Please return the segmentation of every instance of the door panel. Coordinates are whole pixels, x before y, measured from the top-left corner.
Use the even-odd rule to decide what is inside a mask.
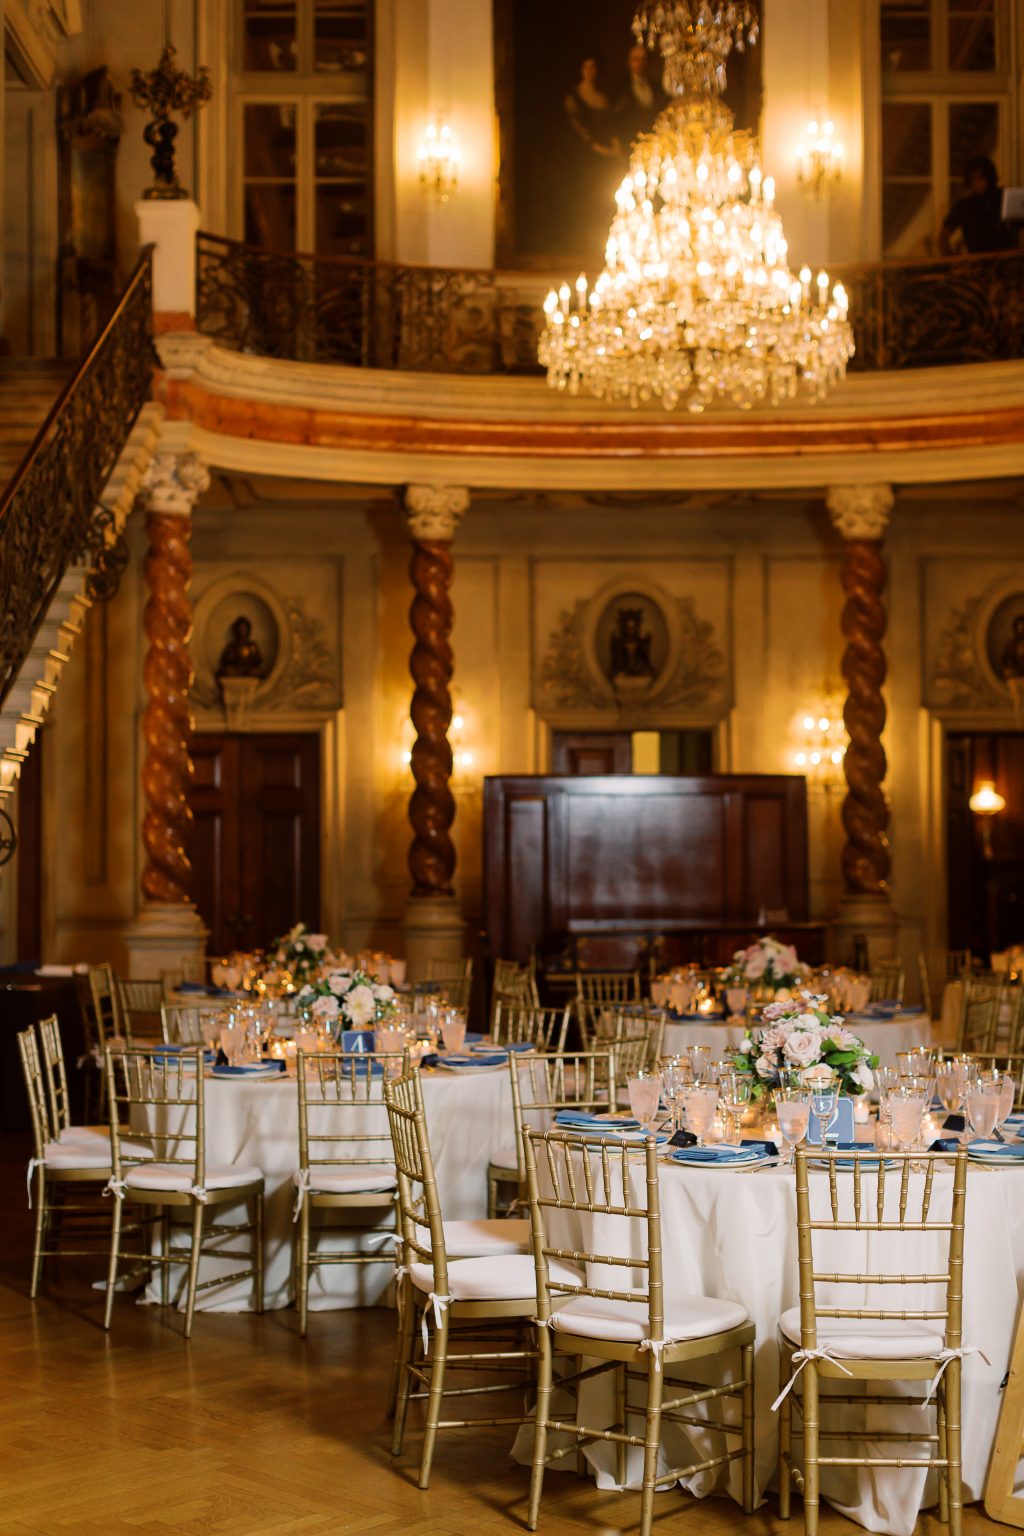
[[[298,733],[286,735],[202,735],[193,740],[195,779],[190,798],[195,819],[193,850],[193,891],[198,910],[210,930],[209,951],[263,948],[300,918],[316,928],[319,922],[319,740],[315,734]]]
[[[632,765],[632,748],[630,732],[569,732],[555,731],[552,736],[552,773],[556,775],[585,776],[631,773]]]
[[[968,948],[981,957],[1020,942],[1024,932],[1024,733],[950,733],[947,739],[947,848],[948,940],[950,947]],[[969,798],[982,780],[991,780],[1007,802],[1003,811],[991,818],[987,839],[982,821],[969,810]]]

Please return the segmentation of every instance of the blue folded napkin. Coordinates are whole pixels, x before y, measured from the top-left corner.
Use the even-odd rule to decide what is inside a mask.
[[[1011,1144],[1003,1143],[992,1140],[979,1140],[968,1143],[968,1156],[975,1155],[1004,1159],[1011,1161],[1024,1159],[1024,1144]]]
[[[669,1015],[674,1021],[690,1023],[716,1023],[725,1021],[726,1017],[725,1012],[717,1011],[708,1013],[696,1012],[679,1012],[671,1009],[667,1010]]]
[[[928,1150],[935,1152],[955,1152],[961,1143],[955,1138],[937,1138],[930,1145]]]
[[[761,1160],[756,1152],[751,1149],[726,1145],[680,1148],[671,1154],[672,1160],[682,1163],[700,1163],[726,1165],[732,1164],[743,1165]]]
[[[567,1129],[595,1129],[607,1131],[618,1130],[641,1130],[640,1122],[632,1118],[624,1117],[620,1119],[609,1120],[607,1116],[589,1112],[564,1109],[557,1112],[554,1123]]]
[[[466,1044],[480,1043],[482,1041],[483,1037],[482,1033],[478,1032],[467,1031],[464,1038]]]
[[[505,1042],[498,1046],[481,1042],[473,1044],[471,1048],[473,1054],[478,1056],[499,1051],[504,1054],[535,1050],[533,1043],[528,1041],[516,1041],[514,1042]]]
[[[740,1144],[742,1148],[752,1150],[765,1156],[774,1157],[779,1155],[779,1147],[772,1141],[743,1138]]]
[[[184,980],[178,984],[176,990],[180,993],[193,993],[198,995],[215,996],[227,995],[228,989],[211,984]]]
[[[507,1052],[500,1051],[489,1054],[459,1055],[449,1054],[440,1059],[440,1064],[446,1067],[465,1068],[477,1068],[504,1064],[507,1060]]]
[[[284,1072],[287,1064],[283,1060],[271,1060],[258,1064],[236,1066],[230,1065],[213,1065],[212,1074],[217,1076],[232,1077],[241,1077],[267,1075]]]
[[[959,1131],[964,1131],[966,1127],[965,1122],[965,1117],[961,1114],[949,1114],[943,1123],[942,1130]]]

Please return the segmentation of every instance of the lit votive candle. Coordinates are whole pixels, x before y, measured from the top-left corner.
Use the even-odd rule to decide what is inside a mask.
[[[870,1105],[866,1095],[859,1095],[853,1099],[853,1104],[854,1120],[856,1124],[864,1125],[868,1123],[870,1119]]]

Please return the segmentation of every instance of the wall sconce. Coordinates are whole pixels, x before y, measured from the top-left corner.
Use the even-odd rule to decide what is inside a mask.
[[[840,181],[843,152],[842,145],[835,139],[835,126],[832,120],[820,121],[814,118],[805,125],[803,139],[796,149],[798,183],[816,202],[826,197],[831,186]]]
[[[462,157],[452,129],[446,119],[432,119],[425,129],[418,148],[419,181],[422,189],[440,205],[447,203],[458,185],[458,172]]]
[[[843,763],[848,743],[848,738],[843,721],[841,705],[836,697],[830,695],[801,717],[798,734],[801,742],[793,753],[792,760],[795,767],[807,777],[810,786],[818,788],[827,793],[842,787],[845,781]]]
[[[471,781],[476,763],[476,755],[467,741],[467,734],[465,712],[461,705],[455,704],[448,732],[448,739],[452,750],[453,766],[452,780],[454,785],[463,787]],[[403,772],[410,770],[412,759],[412,748],[415,738],[415,731],[411,721],[407,717],[402,726],[400,756]]]
[[[983,857],[987,859],[993,858],[992,845],[992,818],[1004,810],[1006,805],[1005,799],[995,788],[994,782],[990,780],[981,780],[970,798],[968,804],[971,811],[979,820],[981,832]]]

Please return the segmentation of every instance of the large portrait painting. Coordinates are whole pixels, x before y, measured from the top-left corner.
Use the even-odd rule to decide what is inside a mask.
[[[614,193],[628,167],[629,147],[638,134],[649,130],[666,103],[658,58],[635,44],[632,29],[634,0],[511,0],[494,0],[495,72],[500,148],[496,260],[507,267],[599,269],[614,207]],[[761,96],[760,45],[729,57],[726,103],[736,115],[736,126],[757,131]]]

